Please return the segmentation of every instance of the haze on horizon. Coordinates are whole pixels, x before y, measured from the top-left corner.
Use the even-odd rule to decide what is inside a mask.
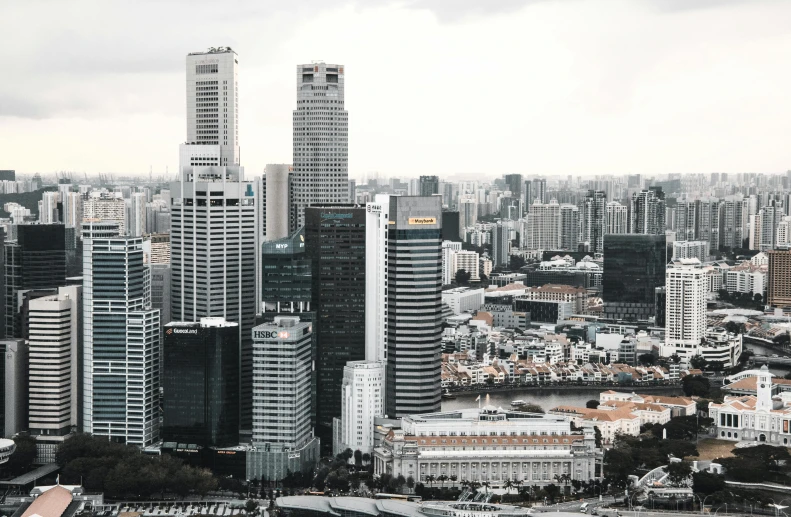
[[[125,2],[31,0],[5,3],[0,10],[0,30],[6,43],[0,49],[4,80],[0,82],[0,166],[26,174],[66,170],[78,173],[157,174],[178,169],[178,146],[186,137],[184,55],[213,46],[230,46],[240,55],[240,161],[249,175],[259,175],[266,163],[290,163],[296,64],[317,60],[341,63],[346,67],[346,107],[349,112],[349,177],[360,178],[374,170],[383,176],[413,177],[433,173],[448,179],[478,174],[493,178],[507,172],[534,175],[645,174],[729,172],[780,172],[790,168],[791,103],[788,99],[791,3],[777,0],[399,0],[318,0],[270,1],[144,0]]]

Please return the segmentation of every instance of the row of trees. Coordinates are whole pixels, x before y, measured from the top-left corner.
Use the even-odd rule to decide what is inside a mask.
[[[218,480],[206,469],[201,469],[185,465],[182,461],[167,455],[158,456],[144,455],[136,447],[110,442],[106,438],[96,437],[86,434],[77,434],[63,442],[57,453],[56,461],[62,468],[62,481],[76,484],[80,482],[89,490],[104,492],[110,498],[121,498],[144,499],[156,495],[163,497],[165,493],[173,493],[183,497],[192,494],[204,496],[218,488]]]

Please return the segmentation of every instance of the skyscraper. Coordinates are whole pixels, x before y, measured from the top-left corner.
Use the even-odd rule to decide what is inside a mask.
[[[419,181],[419,190],[418,195],[423,196],[428,196],[435,195],[439,193],[439,180],[438,176],[420,176]]]
[[[560,207],[561,229],[561,249],[575,251],[578,249],[580,230],[580,214],[578,206],[570,204],[562,204]]]
[[[238,55],[229,47],[210,48],[207,52],[189,53],[186,58],[187,134],[187,139],[180,149],[180,168],[186,166],[226,166],[239,165],[238,98]]]
[[[473,227],[477,222],[477,206],[478,208],[477,200],[472,195],[465,195],[459,198],[459,235],[463,240],[465,237],[465,228]]]
[[[619,203],[614,201],[606,203],[606,211],[605,222],[606,226],[605,230],[605,234],[624,234],[628,233],[628,221],[629,223],[627,208]]]
[[[311,424],[312,326],[310,322],[302,322],[299,317],[276,316],[274,321],[256,326],[252,331],[254,356],[254,373],[252,437],[253,449],[247,453],[247,479],[257,479],[282,480],[289,472],[304,472],[315,465],[319,455],[319,442],[313,435]]]
[[[634,194],[631,201],[630,220],[630,232],[636,234],[651,234],[655,235],[664,234],[665,230],[665,202],[661,187],[652,187],[648,189]]]
[[[80,336],[82,304],[82,286],[64,286],[59,288],[59,293],[30,300],[27,332],[29,347],[29,432],[37,438],[37,447],[42,455],[53,461],[57,448],[68,435],[79,426],[80,387],[81,383],[79,377],[82,336]]]
[[[84,329],[83,352],[83,430],[94,435],[107,437],[111,440],[145,447],[159,439],[160,311],[149,309],[150,297],[146,283],[142,238],[119,237],[117,223],[88,222],[83,224],[83,313]]]
[[[604,268],[602,280],[602,293],[605,317],[621,320],[646,320],[655,316],[655,289],[664,285],[665,277],[665,266],[667,262],[666,240],[665,235],[609,234],[604,237]]]
[[[769,259],[768,270],[767,293],[767,303],[772,306],[784,308],[791,307],[791,250],[772,250],[767,253]]]
[[[162,436],[163,440],[194,444],[204,447],[225,447],[239,444],[239,379],[238,375],[239,357],[238,324],[226,321],[222,318],[201,318],[200,322],[172,322],[164,326],[162,384],[164,400]]]
[[[603,236],[606,230],[606,214],[605,210],[606,200],[606,194],[602,191],[589,190],[586,195],[583,201],[582,220],[582,241],[588,244],[591,252],[602,252],[603,248]]]
[[[172,318],[179,321],[198,321],[205,317],[222,317],[231,322],[239,323],[238,331],[241,348],[241,429],[249,429],[251,424],[252,376],[252,346],[250,334],[259,305],[260,295],[256,288],[260,283],[260,241],[259,202],[256,182],[245,180],[243,168],[238,166],[212,166],[208,167],[183,167],[180,176],[180,181],[172,184],[171,283]]]
[[[747,205],[747,201],[741,196],[730,196],[720,201],[719,212],[719,231],[720,249],[731,248],[731,249],[744,247],[744,241],[746,237],[746,228],[749,211]]]
[[[66,255],[65,226],[60,224],[34,224],[30,225],[17,225],[16,230],[16,240],[6,242],[4,248],[5,260],[4,264],[5,306],[5,321],[6,337],[11,338],[22,337],[22,328],[19,316],[20,300],[18,292],[33,289],[50,289],[65,285],[66,271]]]
[[[385,370],[384,363],[376,361],[351,361],[344,367],[342,386],[342,415],[340,419],[340,424],[332,452],[337,455],[346,449],[359,450],[363,453],[372,453],[375,441],[374,432],[374,418],[384,415]]]
[[[128,227],[129,235],[135,237],[143,236],[146,232],[146,193],[134,192],[129,200],[128,213]]]
[[[312,329],[316,336],[316,404],[317,434],[328,448],[331,444],[332,419],[341,416],[341,389],[343,378],[343,369],[347,362],[365,359],[366,272],[366,214],[364,209],[350,205],[326,207],[319,206],[306,208],[305,244],[307,256],[311,263],[313,292],[312,307],[316,314],[316,328]]]
[[[537,200],[542,203],[547,203],[546,194],[546,179],[534,179],[532,181],[531,190],[532,202],[535,202]]]
[[[295,230],[289,230],[292,226],[291,221],[295,218],[290,201],[291,191],[291,176],[292,166],[287,164],[266,164],[265,173],[262,179],[262,207],[261,216],[266,240],[276,240],[288,237]],[[267,218],[267,212],[272,216]]]
[[[705,335],[707,326],[706,313],[706,295],[708,291],[708,282],[706,269],[702,267],[698,259],[682,259],[679,264],[667,269],[666,274],[666,316],[665,347],[675,347],[675,351],[684,360],[688,361],[697,351],[702,339]]]
[[[508,264],[510,251],[509,226],[499,221],[492,226],[491,234],[492,250],[492,258],[494,267],[506,267]],[[535,203],[530,211],[535,210],[536,207]]]
[[[305,225],[305,208],[309,206],[349,202],[348,177],[348,114],[344,106],[345,77],[344,66],[317,62],[312,64],[298,65],[296,70],[297,90],[297,108],[293,112],[293,163],[291,203],[295,211],[295,216],[291,224],[291,232]]]
[[[523,182],[521,174],[508,174],[504,176],[507,189],[511,192],[511,196],[520,200],[521,206],[525,205]],[[522,214],[518,214],[517,217],[521,217]]]
[[[561,245],[561,210],[560,206],[554,198],[547,204],[536,202],[532,205],[531,209],[527,216],[527,222],[525,228],[525,236],[524,241],[527,248],[533,250],[543,249],[550,250],[558,249]],[[493,228],[493,237],[496,230]],[[493,252],[494,250],[494,238],[493,240]]]
[[[375,202],[367,204],[366,251],[366,350],[365,359],[371,361],[386,361],[386,414],[393,418],[416,413],[439,411],[440,407],[440,343],[442,314],[441,293],[442,276],[441,255],[441,199],[437,197],[413,197],[377,195]]]

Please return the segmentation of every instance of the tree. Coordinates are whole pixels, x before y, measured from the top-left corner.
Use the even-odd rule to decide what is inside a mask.
[[[411,491],[415,486],[415,481],[413,477],[412,476],[408,476],[406,480],[406,485]]]
[[[594,426],[595,447],[598,448],[602,448],[602,434],[598,426]]]
[[[18,435],[13,440],[16,445],[16,449],[5,464],[5,469],[14,475],[18,475],[30,470],[37,454],[36,443],[36,439],[30,436]]]
[[[370,453],[363,453],[362,456],[362,461],[365,465],[366,464],[370,463],[371,459],[371,457]]]
[[[682,380],[682,388],[686,396],[709,397],[711,389],[711,387],[708,379],[699,375],[687,375]]]
[[[744,329],[744,325],[733,321],[730,321],[725,324],[725,328],[729,333],[738,334],[743,333]]]
[[[599,401],[595,400],[596,399],[591,399],[586,402],[586,408],[591,409],[597,409],[600,404]]]
[[[516,255],[509,255],[509,263],[508,268],[512,271],[518,271],[526,265],[526,261],[522,256]]]
[[[670,356],[670,360],[674,363],[677,364],[681,362],[681,357],[676,353],[674,353],[674,354]]]
[[[356,450],[355,450],[353,454],[354,454],[355,465],[357,466],[361,466],[362,464],[362,460],[363,456],[361,451],[358,449]]]
[[[656,363],[656,359],[654,355],[650,353],[645,353],[647,354],[642,354],[638,357],[638,361],[641,365],[648,366],[652,366]]]
[[[704,471],[699,471],[692,474],[693,486],[694,492],[702,494],[708,495],[725,490],[725,480],[724,476]]]
[[[533,413],[544,413],[544,411],[542,407],[535,404],[529,403],[528,403],[521,406],[520,407],[521,411]]]
[[[690,360],[690,366],[695,369],[700,369],[704,368],[706,364],[706,360],[700,355],[694,355]],[[701,338],[704,339],[706,338]]]
[[[544,487],[543,489],[546,493],[551,502],[554,503],[556,498],[560,493],[560,488],[553,483]]]
[[[472,274],[468,272],[464,269],[460,269],[456,271],[455,278],[455,282],[456,284],[465,286],[468,285]]]
[[[253,514],[257,511],[259,504],[257,501],[251,499],[246,501],[245,506],[245,510],[248,515]]]
[[[763,302],[763,298],[761,294],[760,293],[756,293],[753,298],[756,304],[760,306]]]
[[[692,472],[692,468],[690,463],[682,460],[683,461],[678,461],[670,462],[667,467],[668,475],[668,479],[673,486],[680,486],[688,478],[689,478]]]
[[[437,480],[436,479],[435,475],[431,474],[430,473],[427,477],[426,475],[426,480],[429,484],[430,488],[433,488],[433,482]]]

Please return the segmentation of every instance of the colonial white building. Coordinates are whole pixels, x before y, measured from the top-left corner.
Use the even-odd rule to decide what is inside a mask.
[[[709,415],[714,421],[714,430],[717,438],[735,441],[753,442],[787,446],[791,440],[791,408],[787,399],[781,396],[780,400],[772,400],[772,375],[764,364],[761,369],[743,372],[739,375],[750,374],[757,378],[756,395],[726,396],[722,404],[711,402],[709,406]]]
[[[377,361],[350,361],[345,365],[342,384],[341,419],[335,419],[335,423],[333,451],[336,455],[348,448],[366,453],[372,453],[374,442],[374,418],[384,415],[385,363]]]
[[[564,417],[505,410],[489,406],[485,408],[406,416],[402,421],[402,429],[391,431],[374,451],[374,475],[386,473],[396,476],[412,477],[417,481],[425,483],[429,475],[455,477],[451,483],[457,485],[463,481],[489,482],[494,488],[508,480],[520,480],[527,484],[545,485],[556,482],[555,476],[567,474],[574,480],[586,481],[600,477],[601,450],[595,448],[595,440],[593,432],[572,432],[570,424]]]

